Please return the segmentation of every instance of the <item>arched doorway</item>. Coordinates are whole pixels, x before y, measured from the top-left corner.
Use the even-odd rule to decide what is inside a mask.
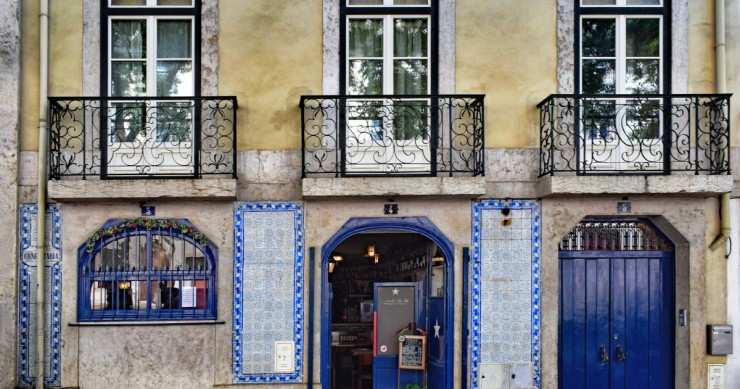
[[[675,246],[649,219],[584,219],[564,238],[559,247],[560,275],[559,386],[570,388],[674,388],[675,329],[674,317],[675,307],[676,262]]]
[[[322,248],[321,382],[324,389],[347,387],[361,380],[382,386],[384,381],[402,382],[425,384],[429,389],[452,387],[453,333],[453,309],[454,303],[452,266],[454,259],[453,244],[425,217],[405,218],[355,218],[348,221]],[[425,370],[398,370],[397,353],[393,356],[393,343],[399,334],[421,334],[426,331]],[[410,321],[395,314],[383,315],[384,290],[394,293],[407,291],[412,298]],[[360,366],[361,355],[369,353],[372,357],[372,369]],[[416,324],[419,329],[406,328],[410,322]],[[389,338],[393,327],[391,342],[381,341]],[[391,319],[405,321],[394,323]]]

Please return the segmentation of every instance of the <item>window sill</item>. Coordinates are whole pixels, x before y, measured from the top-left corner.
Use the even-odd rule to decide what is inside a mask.
[[[48,180],[48,190],[49,196],[52,200],[69,202],[80,201],[86,202],[104,200],[109,201],[117,199],[122,200],[180,198],[236,199],[236,179],[228,178],[210,179],[149,179],[127,180]]]
[[[98,322],[79,322],[67,323],[71,327],[98,327],[111,326],[115,327],[122,326],[165,326],[182,325],[180,326],[189,325],[221,325],[225,324],[225,321],[210,320],[182,320],[178,321],[116,321],[106,322],[102,321]]]

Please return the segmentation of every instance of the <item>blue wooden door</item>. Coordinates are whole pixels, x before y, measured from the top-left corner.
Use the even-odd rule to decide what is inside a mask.
[[[403,282],[374,283],[374,290],[373,373],[373,389],[388,389],[402,387],[408,384],[423,384],[424,378],[424,372],[415,370],[398,370],[398,336],[410,323],[414,323],[421,328],[425,328],[425,308],[423,283]],[[407,336],[412,333],[406,332]]]
[[[577,389],[582,388],[657,389],[674,388],[674,265],[672,252],[656,251],[560,251],[561,271],[559,358],[559,388]]]

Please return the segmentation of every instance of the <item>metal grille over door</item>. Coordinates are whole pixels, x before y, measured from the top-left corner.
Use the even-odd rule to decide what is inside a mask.
[[[559,246],[560,250],[569,251],[672,251],[672,245],[668,242],[650,225],[641,221],[626,221],[622,222],[604,221],[585,221],[580,223],[564,237]]]

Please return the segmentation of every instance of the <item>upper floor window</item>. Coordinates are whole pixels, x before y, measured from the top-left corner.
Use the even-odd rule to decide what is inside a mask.
[[[670,17],[669,8],[659,0],[581,0],[580,6],[576,6],[576,78],[578,92],[585,95],[599,95],[598,98],[585,98],[579,103],[584,147],[579,158],[592,169],[619,170],[619,165],[643,169],[659,167],[663,160],[662,143],[663,136],[662,101],[658,96],[649,97],[632,97],[639,95],[656,95],[670,92],[669,80],[666,73],[670,57]]]
[[[434,66],[436,54],[436,22],[433,17],[437,6],[430,4],[430,0],[347,0],[346,5],[342,7],[344,16],[343,23],[345,32],[342,49],[343,57],[342,77],[346,93],[350,95],[426,95],[435,93],[437,88]]]
[[[577,7],[579,16],[576,28],[578,34],[576,42],[579,46],[577,52],[579,67],[577,67],[579,91],[584,94],[657,94],[665,92],[667,84],[664,80],[667,51],[664,37],[670,36],[666,22],[668,9],[658,0],[581,0],[581,7]]]
[[[200,0],[109,0],[103,7],[102,35],[101,96],[110,96],[103,106],[108,118],[106,139],[107,173],[113,175],[171,175],[193,174],[194,149],[198,119],[194,97],[200,95]]]
[[[110,220],[79,249],[78,294],[78,321],[171,320],[216,319],[216,276],[217,248],[203,234],[199,232],[186,220],[173,220],[139,218],[128,220]]]

